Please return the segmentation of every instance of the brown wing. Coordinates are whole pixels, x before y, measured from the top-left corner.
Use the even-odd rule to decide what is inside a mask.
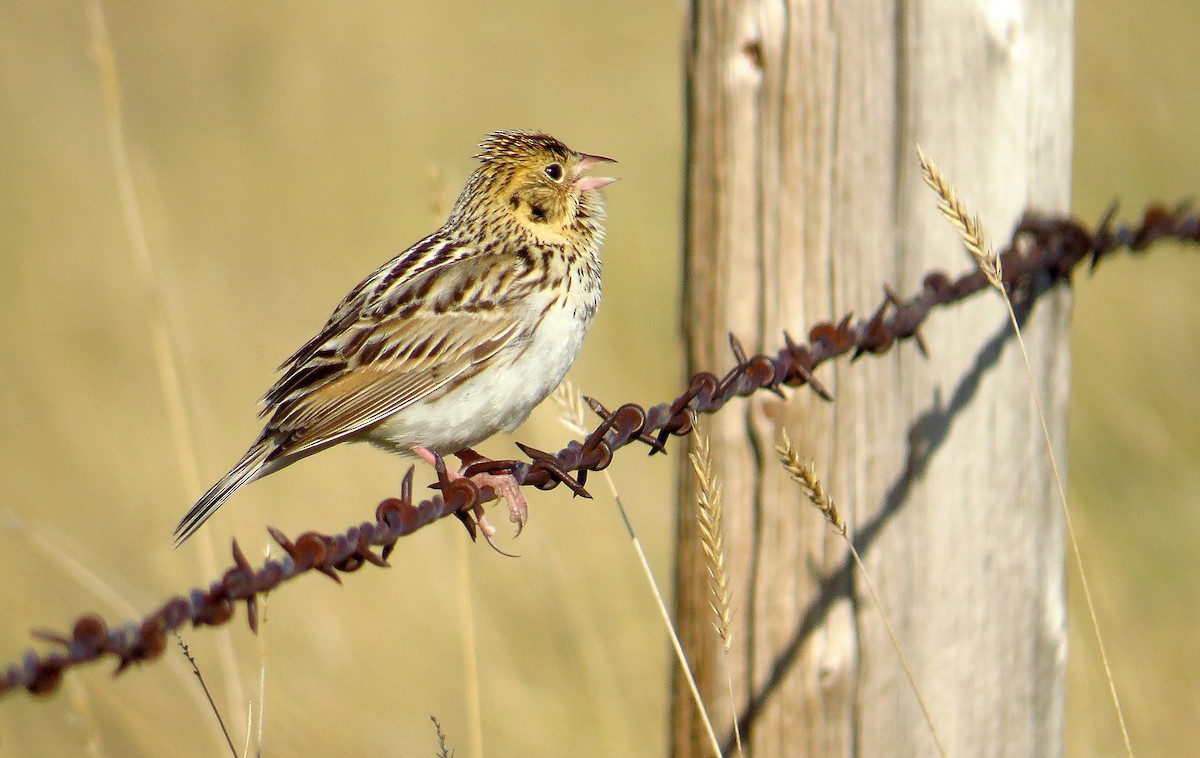
[[[489,364],[497,354],[521,335],[520,321],[508,317],[510,309],[480,313],[441,314],[410,318],[400,323],[380,326],[374,338],[385,342],[378,358],[367,364],[341,370],[311,390],[294,396],[276,408],[266,428],[277,436],[280,455],[301,455],[366,429],[413,404],[474,375]],[[373,341],[363,347],[375,350]]]
[[[442,229],[423,239],[380,267],[348,293],[334,310],[321,330],[280,365],[279,370],[288,372],[306,363],[321,349],[330,345],[331,340],[357,323],[383,301],[382,295],[393,290],[397,284],[404,284],[426,273],[455,263],[476,253],[477,249],[453,244]],[[263,400],[267,405],[271,404],[271,394],[279,387],[277,383]]]
[[[524,328],[527,297],[537,278],[532,266],[522,257],[490,255],[465,256],[458,252],[403,278],[392,275],[385,266],[346,298],[320,334],[294,355],[285,373],[265,397],[264,413],[271,415],[263,436],[274,438],[277,448],[273,456],[302,456],[364,430],[416,402],[436,395],[486,367],[507,346],[528,337]]]

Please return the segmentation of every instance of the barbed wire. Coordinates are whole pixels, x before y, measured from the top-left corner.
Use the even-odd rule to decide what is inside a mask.
[[[114,674],[163,655],[169,634],[185,625],[217,627],[232,620],[238,603],[245,603],[249,628],[258,631],[258,597],[307,572],[318,571],[336,581],[369,563],[384,568],[398,540],[443,517],[457,515],[475,538],[475,525],[468,513],[496,497],[490,488],[480,488],[468,478],[451,481],[441,460],[437,467],[439,495],[414,503],[412,467],[406,472],[399,497],[387,498],[377,505],[374,518],[333,536],[307,531],[293,541],[271,526],[267,530],[285,554],[254,569],[234,539],[231,548],[233,565],[206,589],[196,588],[170,599],[141,620],[111,627],[95,613],[78,616],[69,634],[35,630],[32,635],[55,646],[45,653],[27,650],[20,661],[0,671],[0,695],[22,688],[38,696],[56,691],[66,670],[110,656],[118,662]],[[736,364],[721,378],[707,371],[691,375],[686,391],[672,401],[647,408],[628,402],[611,412],[594,399],[586,400],[602,421],[584,440],[570,442],[556,454],[516,443],[528,460],[491,460],[473,454],[464,457],[464,474],[507,471],[522,485],[549,491],[561,484],[586,497],[587,473],[608,468],[617,450],[639,441],[654,453],[664,451],[668,437],[689,435],[696,414],[717,412],[734,397],[806,385],[823,398],[832,398],[812,373],[821,364],[842,355],[884,354],[898,342],[913,339],[924,353],[919,329],[934,308],[953,305],[990,286],[983,273],[975,269],[954,279],[938,270],[925,276],[920,293],[902,301],[885,285],[883,300],[868,319],[858,321],[849,314],[837,322],[820,322],[810,330],[807,344],[798,344],[788,333],[774,357],[762,354],[748,356],[736,337],[729,338]],[[1021,219],[1001,257],[1004,285],[1015,303],[1034,298],[1048,287],[1067,280],[1084,260],[1093,268],[1119,249],[1140,252],[1163,240],[1200,244],[1200,220],[1188,204],[1148,207],[1137,225],[1113,224],[1116,204],[1111,205],[1093,232],[1074,219],[1030,212]]]

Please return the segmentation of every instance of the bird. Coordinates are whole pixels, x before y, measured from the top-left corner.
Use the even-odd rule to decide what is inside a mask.
[[[375,270],[344,297],[319,331],[279,366],[279,378],[261,399],[262,432],[239,461],[198,499],[174,529],[175,547],[182,545],[238,488],[342,442],[366,441],[389,452],[416,456],[435,466],[442,455],[465,452],[499,431],[513,431],[561,381],[577,355],[601,301],[601,254],[606,214],[600,190],[617,180],[586,173],[613,159],[575,151],[547,133],[533,131],[495,131],[484,138],[475,157],[479,161],[442,226]],[[511,474],[477,474],[469,478],[506,500],[518,533],[528,517],[526,504]],[[491,544],[495,529],[476,505],[468,530],[477,525]],[[450,480],[464,478],[460,472],[447,469]]]

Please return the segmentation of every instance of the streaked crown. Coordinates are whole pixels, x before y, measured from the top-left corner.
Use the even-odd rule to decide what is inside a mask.
[[[491,133],[484,138],[479,146],[479,153],[473,156],[485,163],[498,162],[523,162],[537,159],[551,155],[565,162],[574,153],[561,141],[545,133],[519,130],[505,130]]]
[[[610,178],[587,176],[587,170],[612,159],[572,150],[559,140],[542,132],[506,130],[492,133],[484,138],[475,157],[481,161],[458,200],[447,225],[451,229],[474,235],[513,232],[547,244],[568,243],[598,248],[603,233],[601,222],[604,216],[603,202],[597,190],[616,180]]]

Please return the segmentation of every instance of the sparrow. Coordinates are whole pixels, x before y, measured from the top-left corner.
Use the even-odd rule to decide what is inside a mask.
[[[389,261],[349,291],[317,334],[280,365],[280,377],[261,399],[264,429],[240,460],[191,507],[174,531],[176,547],[188,539],[239,487],[339,443],[365,441],[390,452],[417,456],[434,466],[441,455],[462,453],[501,430],[512,431],[557,387],[576,357],[601,300],[601,255],[606,211],[599,190],[617,180],[586,175],[589,170],[613,159],[574,151],[548,133],[498,130],[479,145],[478,162],[443,226]],[[527,506],[512,474],[477,474],[469,478],[505,499],[519,534],[527,518]],[[495,532],[478,505],[473,509],[475,523],[490,543]],[[464,478],[460,472],[447,469],[450,480]]]

